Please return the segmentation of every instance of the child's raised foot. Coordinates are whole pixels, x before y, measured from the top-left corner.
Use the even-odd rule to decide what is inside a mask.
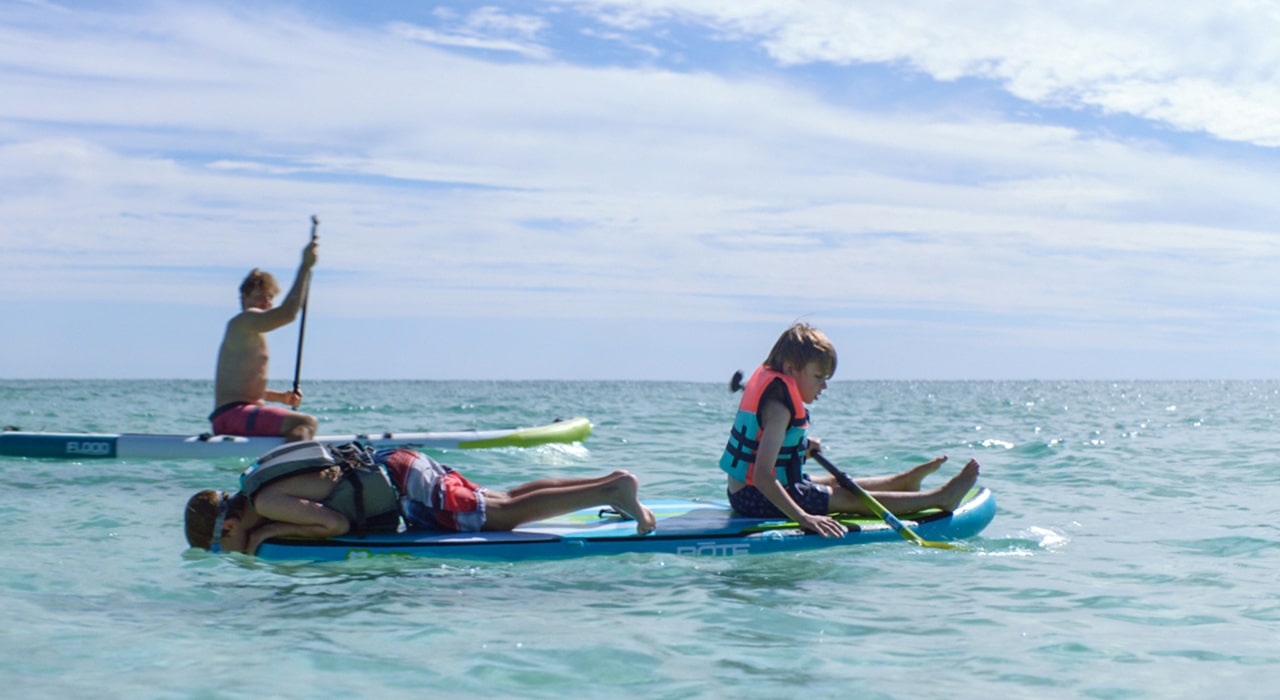
[[[948,459],[945,455],[933,459],[910,469],[897,477],[889,490],[910,491],[919,491],[922,483],[925,478],[937,471]]]
[[[939,507],[948,511],[953,511],[960,503],[976,483],[980,472],[980,464],[975,460],[970,460],[959,473],[939,489]]]

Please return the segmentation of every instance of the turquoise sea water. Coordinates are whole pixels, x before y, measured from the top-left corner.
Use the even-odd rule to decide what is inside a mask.
[[[858,475],[894,471],[942,453],[951,457],[931,486],[975,456],[999,501],[999,515],[970,552],[917,549],[905,543],[728,559],[641,555],[513,564],[423,561],[320,565],[286,565],[188,552],[181,528],[182,505],[199,488],[233,488],[242,464],[235,461],[71,462],[0,458],[0,694],[9,697],[353,697],[938,698],[1115,698],[1272,697],[1280,666],[1280,430],[1280,382],[835,382],[813,407],[814,428],[832,459]],[[596,432],[583,445],[433,453],[478,482],[500,488],[547,475],[588,476],[623,467],[641,477],[644,497],[722,499],[724,483],[715,466],[737,401],[721,384],[638,382],[313,382],[303,388],[324,432],[501,427],[580,415],[592,418]],[[0,423],[28,429],[201,433],[211,397],[211,383],[192,381],[0,381]]]

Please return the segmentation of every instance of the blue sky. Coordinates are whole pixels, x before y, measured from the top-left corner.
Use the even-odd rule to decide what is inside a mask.
[[[924,2],[643,0],[486,3],[332,2],[10,2],[0,6],[0,287],[11,313],[0,361],[0,378],[210,378],[224,322],[237,309],[236,286],[250,267],[270,269],[288,285],[316,213],[322,241],[307,323],[304,376],[314,378],[726,380],[733,370],[758,364],[782,328],[800,318],[827,330],[841,353],[839,379],[1151,379],[1280,377],[1280,240],[1280,13],[1252,2]],[[273,377],[292,377],[297,326],[273,333]]]

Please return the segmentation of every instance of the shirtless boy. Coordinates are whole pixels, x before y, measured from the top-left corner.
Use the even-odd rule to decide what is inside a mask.
[[[231,435],[283,436],[287,441],[310,440],[316,432],[317,422],[314,417],[296,411],[302,399],[301,391],[275,391],[267,388],[269,357],[266,333],[289,324],[298,316],[308,288],[312,269],[317,259],[318,241],[314,235],[303,251],[301,264],[291,288],[280,306],[272,306],[280,288],[272,275],[256,268],[249,273],[240,287],[242,311],[228,322],[218,356],[215,385],[215,410],[209,417],[215,433]],[[284,404],[296,410],[267,405],[268,401]]]

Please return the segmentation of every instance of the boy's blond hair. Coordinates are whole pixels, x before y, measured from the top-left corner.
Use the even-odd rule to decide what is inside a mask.
[[[260,289],[266,292],[268,296],[274,297],[279,294],[280,289],[273,275],[269,272],[255,268],[247,274],[240,287],[240,292],[242,299]]]
[[[837,364],[837,354],[833,344],[823,332],[804,322],[797,322],[783,332],[775,343],[764,364],[777,371],[782,372],[786,363],[790,363],[795,369],[801,369],[811,362],[818,361],[828,377],[834,375]]]

